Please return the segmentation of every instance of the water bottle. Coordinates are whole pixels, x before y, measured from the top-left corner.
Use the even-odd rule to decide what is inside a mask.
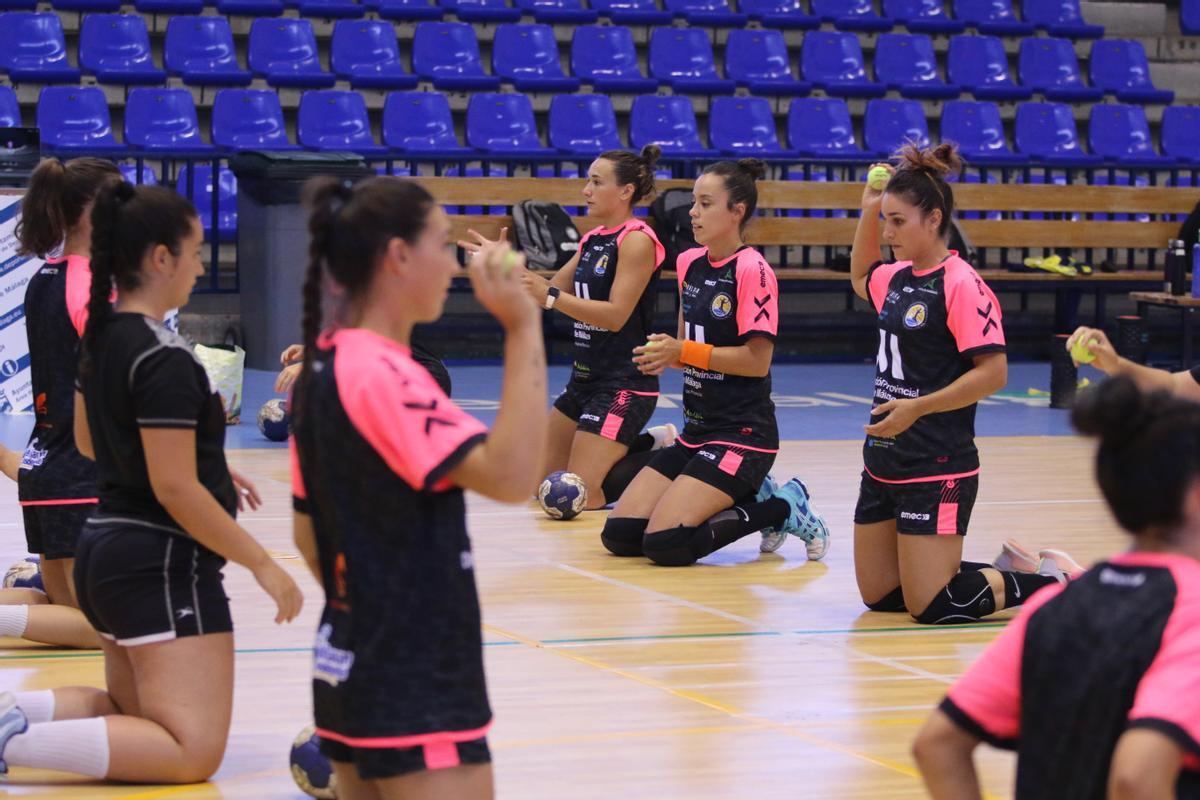
[[[1164,291],[1176,296],[1183,295],[1185,291],[1186,259],[1186,247],[1183,240],[1173,239],[1169,242],[1164,279]]]

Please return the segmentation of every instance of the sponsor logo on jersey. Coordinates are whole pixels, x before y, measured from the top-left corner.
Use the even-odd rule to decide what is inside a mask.
[[[606,274],[609,261],[609,254],[604,254],[599,259],[593,268],[593,271],[596,276],[603,276]]]
[[[710,312],[713,317],[719,320],[726,319],[732,313],[733,305],[732,298],[726,293],[722,292],[714,297],[710,305]]]
[[[927,305],[922,302],[918,302],[909,306],[904,315],[904,324],[906,328],[913,329],[918,329],[923,327],[927,323],[928,310]]]
[[[24,469],[28,469],[41,466],[44,462],[49,450],[38,448],[38,439],[35,437],[29,444],[22,456],[20,467]]]
[[[1100,572],[1100,582],[1104,584],[1129,588],[1139,588],[1146,582],[1146,575],[1143,573],[1130,573],[1120,572],[1105,566]]]

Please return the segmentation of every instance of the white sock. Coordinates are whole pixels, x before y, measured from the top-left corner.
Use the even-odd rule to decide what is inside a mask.
[[[28,605],[0,605],[0,636],[14,637],[19,638],[23,636],[27,627],[28,613]]]
[[[9,739],[3,753],[6,764],[74,773],[98,779],[107,777],[110,755],[106,721],[102,716],[83,719],[31,724],[25,733],[16,735]]]
[[[16,703],[31,724],[43,723],[52,721],[56,704],[54,692],[50,690],[42,691],[14,692]]]

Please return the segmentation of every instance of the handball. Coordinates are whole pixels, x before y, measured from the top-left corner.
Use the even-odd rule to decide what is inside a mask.
[[[882,166],[877,166],[870,169],[867,178],[867,182],[869,187],[878,191],[883,191],[886,187],[891,178],[891,174],[889,170]]]
[[[40,557],[35,555],[17,562],[10,566],[3,577],[3,588],[30,588],[45,592],[40,567]]]
[[[285,399],[275,398],[264,403],[259,412],[257,418],[258,427],[263,436],[269,440],[278,442],[284,441],[288,438],[291,421],[290,413]]]
[[[308,726],[300,732],[292,744],[289,759],[291,773],[298,787],[309,796],[323,800],[336,800],[336,779],[329,761],[319,750],[319,740],[312,726]]]
[[[541,484],[538,493],[538,499],[544,512],[551,518],[563,521],[573,519],[583,510],[587,502],[587,489],[582,479],[576,474],[564,471],[558,471],[547,476]]]

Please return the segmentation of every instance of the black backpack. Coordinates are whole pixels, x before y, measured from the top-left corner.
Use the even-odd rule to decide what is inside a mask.
[[[684,251],[698,247],[693,235],[689,212],[693,202],[692,191],[687,189],[668,189],[660,194],[652,203],[650,211],[656,233],[665,250],[664,269],[675,270],[677,258]]]
[[[525,199],[513,208],[515,233],[518,245],[525,254],[529,269],[546,270],[556,270],[566,264],[578,251],[581,236],[570,217],[560,204]]]
[[[1200,203],[1198,203],[1183,223],[1177,238],[1183,241],[1186,248],[1190,249],[1194,245],[1200,242]]]

